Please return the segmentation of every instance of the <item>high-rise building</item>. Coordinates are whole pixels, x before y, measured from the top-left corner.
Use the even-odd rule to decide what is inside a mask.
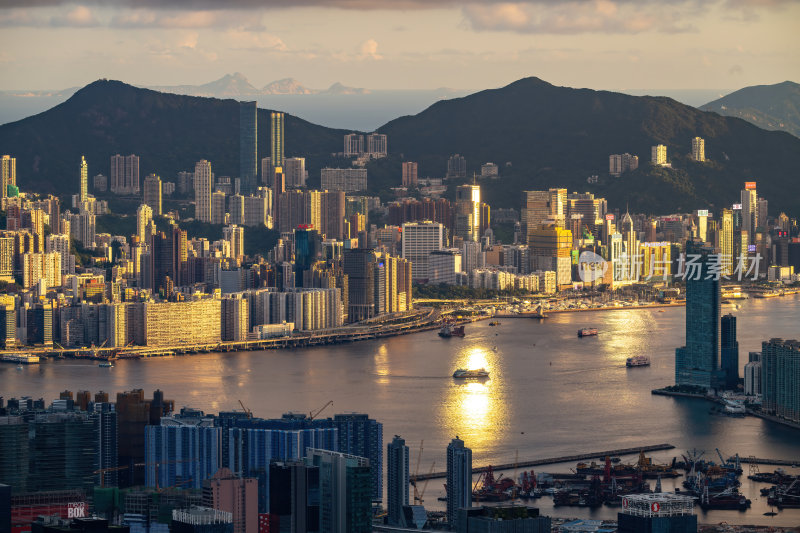
[[[761,368],[761,379],[762,409],[766,412],[788,421],[800,424],[800,343],[796,340],[786,340],[774,338],[769,341],[762,342]]]
[[[429,276],[428,265],[430,252],[443,250],[446,241],[445,226],[438,222],[425,221],[421,222],[404,223],[402,227],[402,257],[413,264],[413,280],[427,280]]]
[[[709,256],[712,252],[711,247],[688,241],[686,247],[685,277],[686,281],[686,345],[676,349],[675,371],[677,385],[687,385],[707,388],[715,388],[720,385],[720,307],[721,303],[720,280],[709,274]]]
[[[387,134],[372,133],[366,136],[366,151],[369,156],[376,158],[384,157],[388,154],[387,143]]]
[[[283,168],[287,187],[305,187],[308,175],[306,168],[306,162],[304,157],[293,157],[291,158],[285,158]]]
[[[8,155],[3,155],[0,159],[0,198],[4,198],[7,197],[8,187],[9,185],[16,186],[16,159]]]
[[[694,137],[691,142],[692,150],[692,159],[698,162],[705,162],[705,152],[704,139],[700,137]]]
[[[96,483],[106,487],[114,487],[118,485],[119,470],[117,470],[118,464],[118,435],[119,431],[117,413],[112,404],[108,402],[106,397],[105,401],[94,403],[94,411],[91,417],[96,423],[98,434],[98,467],[99,473]]]
[[[736,316],[732,314],[728,314],[721,317],[721,345],[720,349],[721,365],[721,370],[724,372],[725,378],[724,388],[735,391],[739,383],[739,347],[737,338],[736,321]]]
[[[367,168],[323,168],[321,171],[321,188],[328,190],[338,190],[348,192],[367,191]]]
[[[744,393],[747,395],[761,395],[762,391],[762,377],[761,352],[750,352],[749,357],[749,361],[744,368]]]
[[[632,155],[628,153],[623,154],[613,154],[609,156],[609,174],[617,177],[621,175],[622,173],[638,169],[638,156]]]
[[[464,157],[459,154],[453,154],[448,160],[446,178],[466,178],[467,171],[466,170],[466,161]]]
[[[745,187],[741,192],[741,210],[742,220],[741,227],[742,235],[746,232],[748,237],[747,244],[754,243],[756,230],[760,223],[758,216],[758,199],[756,187],[756,182],[746,182]]]
[[[387,498],[388,520],[389,525],[404,527],[405,523],[403,512],[403,506],[409,505],[409,449],[405,444],[405,440],[396,435],[391,443],[387,445]]]
[[[274,169],[282,168],[284,163],[284,114],[281,112],[271,112],[271,140],[270,163]]]
[[[170,487],[180,483],[183,487],[199,489],[203,488],[203,482],[219,470],[219,446],[222,428],[201,426],[181,422],[176,419],[170,419],[170,425],[149,425],[145,427],[144,434],[145,468],[145,486]],[[165,464],[170,467],[160,467]]]
[[[554,225],[547,225],[529,232],[530,238],[529,244],[531,261],[533,262],[535,270],[556,272],[556,282],[559,288],[563,288],[572,284],[571,255],[573,234],[570,230],[560,228]]]
[[[247,478],[237,477],[228,468],[220,468],[210,479],[206,479],[203,483],[203,505],[210,508],[231,513],[233,520],[233,533],[258,533],[258,487],[256,478]]]
[[[651,162],[653,165],[666,166],[667,164],[667,146],[660,144],[651,147]]]
[[[405,187],[416,187],[418,183],[418,163],[413,161],[402,162],[402,179],[401,184]]]
[[[370,468],[370,461],[366,458],[339,452],[317,449],[307,449],[305,461],[307,465],[317,467],[319,471],[320,488],[319,495],[320,519],[319,530],[332,533],[371,533],[372,526],[371,502],[372,498]]]
[[[465,447],[464,442],[456,436],[450,443],[447,448],[447,521],[451,530],[459,529],[458,518],[460,509],[472,507],[472,449]]]
[[[241,181],[241,188],[244,193],[248,195],[255,192],[257,185],[258,166],[257,147],[257,102],[253,101],[239,102],[240,164],[239,176]]]
[[[460,186],[456,189],[455,236],[460,237],[465,241],[479,241],[481,236],[480,232],[481,224],[481,195],[480,186],[476,185],[465,184]]]
[[[365,414],[355,413],[348,414],[338,414],[334,416],[333,423],[338,431],[338,450],[349,454],[367,458],[370,465],[370,480],[372,499],[377,500],[383,500],[383,425]]]
[[[364,153],[364,139],[363,135],[354,133],[344,134],[344,148],[343,153],[345,157],[358,156]]]
[[[140,190],[139,169],[139,157],[134,154],[123,156],[117,154],[111,157],[110,163],[111,191],[117,194],[139,194]]]
[[[206,160],[200,160],[195,164],[194,179],[195,201],[195,218],[200,221],[205,222],[211,222],[212,216],[211,200],[213,181],[213,175],[211,169],[211,163]]]
[[[665,532],[697,533],[697,517],[694,513],[694,498],[689,496],[670,493],[654,493],[650,494],[632,494],[623,497],[622,511],[618,513],[618,533],[652,533]]]
[[[311,533],[319,531],[320,512],[318,495],[320,490],[319,467],[310,466],[300,461],[272,461],[269,465],[269,499],[267,508],[269,512],[270,532],[274,526],[278,531],[288,531],[300,533]]]
[[[86,201],[88,197],[88,165],[86,161],[84,156],[81,157],[80,172],[80,202],[82,203]]]
[[[160,177],[155,174],[150,174],[144,179],[143,194],[143,203],[151,207],[154,215],[159,216],[162,214],[162,183]]]
[[[721,255],[722,269],[722,275],[729,276],[733,274],[734,256],[734,239],[733,212],[729,209],[722,209],[721,221],[719,231],[719,251]]]

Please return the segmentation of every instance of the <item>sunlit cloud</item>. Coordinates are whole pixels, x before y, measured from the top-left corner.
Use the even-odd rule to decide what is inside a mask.
[[[378,52],[378,43],[373,39],[368,39],[360,45],[360,50],[359,59],[365,59],[380,60],[384,58]]]

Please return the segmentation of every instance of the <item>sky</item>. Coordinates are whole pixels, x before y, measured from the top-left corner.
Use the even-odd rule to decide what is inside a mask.
[[[0,0],[0,90],[44,90],[81,86],[100,78],[117,79],[137,85],[201,84],[240,71],[257,87],[291,76],[310,88],[325,88],[335,82],[374,89],[478,89],[501,86],[526,76],[536,76],[555,84],[613,90],[650,89],[728,89],[800,79],[800,0],[528,0],[519,2],[427,0],[92,0],[76,3],[57,0]]]

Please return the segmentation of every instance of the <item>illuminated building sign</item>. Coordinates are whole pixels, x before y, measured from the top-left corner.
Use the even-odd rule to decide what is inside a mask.
[[[756,182],[752,181],[753,182],[745,182],[745,189],[748,190],[755,190],[756,188]]]
[[[613,221],[615,217],[614,214],[606,214],[605,219],[608,221]]]
[[[732,207],[733,210],[741,210],[742,208],[742,204],[740,203],[738,204],[733,204]]]
[[[697,213],[698,217],[708,217],[709,215],[709,211],[707,210],[698,210]]]

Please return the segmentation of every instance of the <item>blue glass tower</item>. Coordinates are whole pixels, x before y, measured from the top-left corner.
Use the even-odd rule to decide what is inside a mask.
[[[709,274],[709,255],[714,252],[710,246],[688,240],[686,248],[686,345],[676,349],[675,370],[676,384],[709,388],[714,388],[722,384],[720,380],[724,380],[720,368],[720,309],[721,301],[720,280]]]
[[[388,520],[389,525],[404,526],[403,513],[403,506],[409,505],[409,449],[405,444],[405,440],[396,435],[387,448],[387,498]]]
[[[451,530],[458,530],[458,517],[460,509],[472,507],[472,450],[464,446],[464,442],[457,437],[449,443],[447,450],[447,519]]]
[[[725,374],[725,389],[736,389],[739,382],[739,347],[737,339],[736,318],[733,314],[729,314],[722,317],[721,322],[721,367]]]
[[[239,102],[240,118],[240,176],[242,193],[246,195],[254,194],[257,186],[258,161],[257,154],[257,102]]]

